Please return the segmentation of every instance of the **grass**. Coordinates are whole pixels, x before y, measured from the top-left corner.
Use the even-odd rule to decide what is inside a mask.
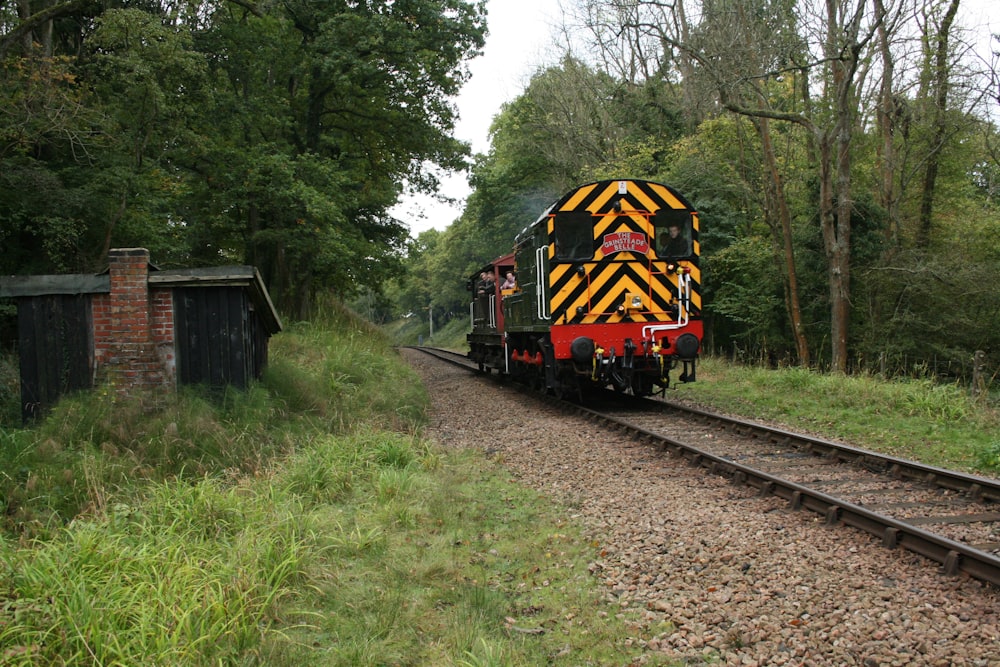
[[[384,330],[396,345],[415,346],[420,344],[454,350],[468,349],[466,337],[470,329],[469,316],[465,315],[454,318],[443,324],[437,323],[431,336],[428,322],[417,317],[403,318],[385,325]]]
[[[4,591],[0,628],[1,662],[6,665],[69,664],[463,665],[630,664],[627,618],[615,616],[586,568],[595,548],[534,494],[515,485],[502,469],[473,452],[441,453],[416,436],[363,430],[353,435],[320,435],[262,476],[214,476],[149,484],[133,494],[119,493],[104,512],[78,519],[49,538],[19,545],[8,539],[0,542],[0,590]]]
[[[820,373],[798,368],[771,370],[735,365],[710,357],[700,363],[697,383],[681,386],[667,397],[684,397],[715,409],[756,419],[783,423],[791,429],[805,430],[832,439],[840,439],[855,445],[938,466],[996,475],[1000,470],[1000,415],[995,404],[972,401],[966,387],[938,384],[927,378],[886,381],[871,375],[843,376]]]
[[[537,665],[630,665],[639,660],[643,623],[613,604],[587,567],[601,545],[588,541],[559,507],[515,483],[500,464],[472,451],[440,451],[420,436],[428,399],[415,376],[391,349],[386,337],[332,303],[316,322],[294,324],[272,341],[270,366],[263,381],[244,393],[185,390],[169,398],[136,396],[127,401],[99,390],[65,398],[43,422],[31,428],[0,427],[0,496],[5,508],[0,533],[0,664],[5,665],[447,665],[466,667]],[[718,410],[740,413],[946,466],[997,472],[1000,454],[995,406],[970,403],[963,390],[919,380],[887,383],[872,377],[843,378],[794,369],[763,371],[705,359],[696,384],[680,386],[668,396],[688,398]],[[646,665],[671,664],[666,658],[642,655]]]
[[[428,399],[416,378],[379,333],[333,304],[316,324],[295,324],[272,341],[270,367],[263,381],[244,393],[187,389],[167,398],[136,395],[125,401],[101,389],[65,398],[42,422],[30,428],[0,427],[0,497],[6,509],[0,532],[0,665],[445,665],[630,664],[637,653],[633,620],[605,602],[603,589],[586,570],[596,548],[549,503],[515,484],[500,465],[474,452],[438,451],[419,435]]]
[[[283,664],[348,665],[459,665],[628,664],[630,660],[623,639],[628,635],[623,619],[612,619],[586,567],[594,548],[552,514],[535,495],[514,485],[501,469],[471,452],[442,455],[413,439],[409,464],[374,454],[370,473],[354,487],[353,501],[313,504],[310,513],[317,525],[327,526],[324,557],[313,564],[295,629],[288,631],[267,659]],[[369,440],[363,450],[382,449],[385,443]]]

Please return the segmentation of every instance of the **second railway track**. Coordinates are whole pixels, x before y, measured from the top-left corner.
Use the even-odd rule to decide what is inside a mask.
[[[885,547],[908,549],[939,563],[945,575],[964,574],[1000,587],[1000,481],[934,467],[826,440],[661,401],[645,400],[623,405],[614,400],[599,409],[563,402],[565,408],[645,441],[693,464],[786,500],[793,509],[811,510],[821,515],[829,526],[849,525],[879,537]],[[427,352],[475,370],[460,354],[423,348]]]

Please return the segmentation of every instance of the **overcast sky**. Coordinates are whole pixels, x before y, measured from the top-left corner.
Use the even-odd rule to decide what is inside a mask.
[[[552,38],[561,16],[559,0],[488,0],[487,24],[489,32],[483,54],[470,63],[471,78],[464,86],[457,100],[460,115],[455,135],[458,139],[470,142],[474,153],[486,153],[489,147],[488,128],[502,104],[515,98],[523,91],[535,71],[557,60],[562,49],[552,45]],[[468,190],[465,174],[446,179],[442,189],[446,195],[464,199],[453,207],[445,206],[428,197],[408,198],[392,210],[393,215],[408,224],[414,237],[430,228],[445,230],[461,213]]]
[[[456,138],[472,143],[473,153],[484,153],[489,149],[488,136],[489,127],[502,104],[514,98],[524,90],[533,73],[544,66],[555,63],[562,51],[557,30],[561,17],[560,0],[488,0],[487,22],[489,31],[483,55],[470,63],[471,76],[456,101],[460,116],[456,129]],[[461,199],[456,206],[445,206],[428,197],[409,197],[392,210],[393,215],[408,224],[414,237],[431,227],[443,231],[460,215],[469,189],[463,174],[445,179],[442,190],[446,195]],[[978,31],[979,42],[985,54],[990,44],[990,31],[1000,32],[1000,4],[995,0],[961,0],[959,20],[964,26]]]

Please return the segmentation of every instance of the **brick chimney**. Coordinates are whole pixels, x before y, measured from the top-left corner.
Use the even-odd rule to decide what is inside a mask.
[[[126,393],[131,388],[166,388],[173,385],[174,369],[172,300],[170,290],[161,289],[150,292],[148,280],[149,270],[149,251],[143,248],[112,249],[109,254],[110,280],[110,293],[94,298],[92,309],[93,322],[95,374],[107,380],[121,393]]]

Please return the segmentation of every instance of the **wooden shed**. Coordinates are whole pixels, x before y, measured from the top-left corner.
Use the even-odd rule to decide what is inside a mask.
[[[25,420],[38,414],[68,392],[92,387],[104,381],[124,393],[133,388],[172,389],[181,384],[231,385],[243,388],[261,375],[266,364],[269,338],[283,328],[258,271],[248,265],[160,271],[149,263],[149,253],[144,247],[111,250],[108,270],[99,274],[0,277],[0,297],[13,298],[17,303],[22,411]]]

